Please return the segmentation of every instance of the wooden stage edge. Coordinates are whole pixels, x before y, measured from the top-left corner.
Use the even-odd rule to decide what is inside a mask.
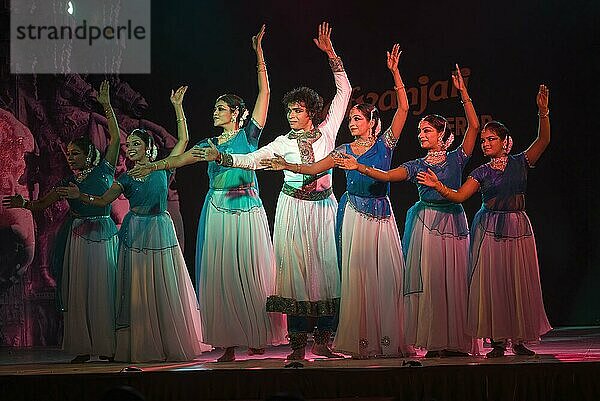
[[[355,360],[349,359],[321,360],[308,353],[309,360],[302,362],[302,367],[286,367],[285,355],[289,352],[288,346],[272,347],[260,358],[246,356],[244,349],[238,349],[238,360],[230,363],[215,363],[219,350],[204,354],[194,361],[183,363],[136,364],[137,371],[129,364],[94,361],[77,365],[68,363],[70,357],[55,349],[26,349],[0,348],[0,399],[15,401],[75,400],[82,401],[97,401],[110,388],[121,385],[129,385],[140,391],[148,401],[170,400],[177,401],[208,400],[262,400],[279,393],[297,394],[307,400],[464,400],[600,400],[600,327],[570,327],[556,329],[542,338],[541,342],[530,347],[538,353],[532,357],[515,356],[508,352],[504,358],[486,359],[482,356],[454,358],[423,358],[421,352],[416,358]]]

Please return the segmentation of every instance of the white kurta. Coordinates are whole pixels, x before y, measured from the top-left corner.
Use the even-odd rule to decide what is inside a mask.
[[[270,297],[267,306],[268,310],[298,315],[318,316],[335,314],[334,304],[340,296],[340,280],[337,260],[334,230],[337,202],[332,193],[320,200],[304,200],[289,195],[282,192],[279,196],[275,220],[273,241],[277,271],[276,296]],[[343,120],[352,89],[345,72],[341,71],[333,73],[337,90],[326,118],[317,128],[321,135],[311,144],[315,162],[327,157],[334,148],[338,130]],[[253,169],[263,168],[260,164],[260,160],[272,158],[276,153],[292,163],[303,163],[298,139],[292,139],[289,134],[277,137],[274,141],[252,153],[241,155],[231,155],[234,167]],[[284,181],[286,185],[296,189],[306,189],[307,180],[315,182],[310,190],[314,193],[330,190],[332,183],[331,173],[327,172],[316,178],[284,170]]]

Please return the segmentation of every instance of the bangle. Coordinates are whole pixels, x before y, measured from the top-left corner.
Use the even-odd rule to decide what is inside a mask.
[[[169,164],[167,160],[165,159],[162,160],[162,161],[164,165],[164,170],[168,170],[169,168]]]
[[[329,58],[328,60],[330,67],[334,73],[337,72],[344,72],[344,68],[343,63],[340,57],[336,56],[332,58]]]
[[[152,163],[150,164],[151,168],[152,171],[156,171],[158,170],[158,166],[157,163]]]
[[[450,192],[450,188],[449,188],[442,183],[440,182],[441,187],[438,192],[444,197],[446,197]]]
[[[257,72],[262,72],[266,71],[266,64],[264,60],[262,60],[257,62]]]
[[[540,111],[538,111],[538,114],[539,118],[548,118],[549,114],[549,109],[546,109],[545,113],[544,113]]]
[[[403,89],[406,87],[403,85],[399,87],[393,86],[395,87],[393,87],[395,91],[397,91],[401,89]]]
[[[463,105],[470,102],[472,103],[472,99],[470,98],[466,98],[468,99],[461,99],[461,102]]]
[[[296,167],[296,171],[294,171],[298,174],[301,174],[301,166],[303,165],[299,164],[295,164],[294,166]]]
[[[95,197],[91,195],[88,195],[90,205],[95,199]]]
[[[184,121],[186,121],[186,118],[184,117],[180,117],[182,118],[178,118],[176,119],[177,123]]]

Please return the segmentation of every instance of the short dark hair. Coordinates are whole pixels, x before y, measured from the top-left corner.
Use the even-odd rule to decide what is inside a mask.
[[[304,86],[293,89],[285,94],[282,100],[283,105],[286,107],[290,104],[295,103],[303,104],[306,108],[309,116],[314,126],[320,123],[321,113],[323,108],[323,98],[313,89]]]

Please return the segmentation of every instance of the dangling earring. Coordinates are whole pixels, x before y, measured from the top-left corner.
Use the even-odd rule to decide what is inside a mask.
[[[146,158],[147,156],[150,160],[150,158],[152,154],[152,152],[150,148],[147,148],[145,152]]]
[[[90,167],[91,165],[91,157],[88,155],[86,158],[86,167]]]

